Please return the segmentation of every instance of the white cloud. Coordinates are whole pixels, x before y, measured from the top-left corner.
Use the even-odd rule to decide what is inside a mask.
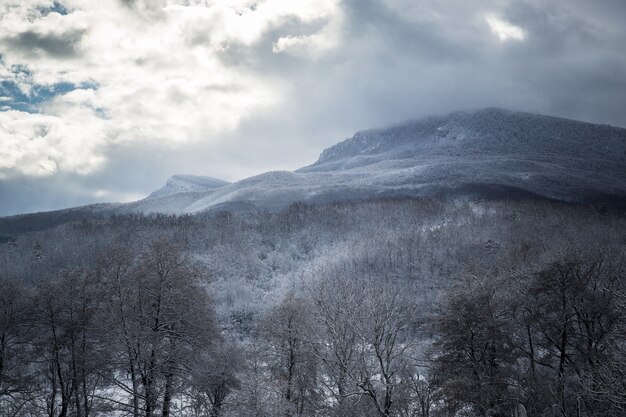
[[[68,171],[83,174],[88,173],[100,166],[105,161],[97,148],[104,142],[102,126],[98,120],[89,120],[94,117],[83,109],[77,109],[75,113],[66,118],[43,114],[34,114],[13,110],[0,112],[0,178],[7,176],[7,171],[30,176],[47,176],[59,171]],[[77,123],[77,119],[88,121],[84,124]]]
[[[94,86],[59,95],[41,105],[38,114],[7,110],[0,117],[0,172],[39,176],[50,175],[60,171],[86,173],[100,168],[105,161],[106,147],[112,144],[151,142],[171,146],[194,141],[217,141],[221,134],[237,128],[241,122],[252,115],[272,108],[283,100],[284,82],[241,66],[228,66],[221,57],[233,47],[253,47],[270,30],[279,32],[286,22],[320,25],[320,32],[299,37],[277,36],[276,45],[281,44],[279,52],[308,51],[315,56],[338,46],[339,0],[196,1],[137,1],[131,8],[117,1],[87,0],[67,0],[62,3],[71,12],[67,15],[40,12],[43,8],[52,6],[51,0],[13,1],[0,5],[0,44],[4,62],[0,67],[0,79],[10,79],[27,95],[35,84],[49,86],[62,82]],[[27,66],[29,75],[10,73],[14,65]]]
[[[501,42],[512,40],[521,41],[525,39],[526,35],[525,31],[521,28],[510,23],[494,15],[485,15],[485,20],[493,34],[494,34],[499,38]]]
[[[330,49],[334,48],[336,40],[332,33],[321,33],[319,34],[310,35],[290,36],[281,37],[276,41],[274,42],[272,51],[275,53],[288,53],[292,55],[310,57],[314,58],[322,54]]]
[[[315,58],[325,53],[338,47],[340,43],[341,30],[343,22],[343,16],[338,4],[333,1],[322,1],[318,3],[321,7],[317,9],[317,14],[309,14],[311,21],[318,20],[325,20],[324,26],[314,34],[294,36],[284,36],[275,41],[273,45],[273,53],[288,53],[294,55]],[[333,18],[328,19],[329,15]]]

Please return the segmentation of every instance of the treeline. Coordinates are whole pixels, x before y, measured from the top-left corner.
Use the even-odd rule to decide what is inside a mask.
[[[392,200],[358,204],[294,205],[280,213],[220,214],[216,216],[123,216],[76,223],[25,235],[4,244],[0,251],[0,416],[367,416],[509,416],[517,403],[525,406],[531,416],[620,416],[626,414],[626,304],[623,217],[559,204],[512,202],[475,202],[453,205],[430,200]]]

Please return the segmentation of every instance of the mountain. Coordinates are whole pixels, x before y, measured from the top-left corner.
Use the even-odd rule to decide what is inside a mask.
[[[183,202],[178,194],[177,212],[192,213],[221,208],[253,206],[276,210],[295,201],[314,202],[396,196],[470,195],[520,198],[530,196],[553,199],[577,203],[596,202],[623,205],[626,200],[626,129],[539,115],[496,109],[484,109],[472,112],[457,112],[443,117],[430,117],[389,127],[357,132],[354,136],[323,151],[316,163],[293,172],[270,172],[194,195],[185,194],[189,199]],[[165,211],[153,205],[139,205],[133,208],[142,211]]]
[[[626,197],[626,129],[499,109],[485,109],[473,112],[457,112],[444,117],[432,117],[391,127],[358,132],[353,137],[323,151],[317,163],[298,171],[310,173],[319,172],[365,173],[383,187],[397,187],[406,189],[457,190],[469,186],[516,189],[548,198],[576,202],[618,199]]]
[[[468,112],[456,112],[445,116],[429,117],[384,128],[365,130],[323,151],[316,163],[292,172],[285,171],[269,172],[230,184],[214,178],[184,175],[170,177],[165,186],[144,199],[134,203],[88,206],[77,212],[82,217],[91,213],[126,213],[130,212],[182,214],[218,210],[280,209],[295,201],[318,202],[404,196],[459,196],[513,198],[544,198],[576,203],[599,203],[626,208],[626,129],[547,116],[491,108]],[[0,219],[0,232],[4,231],[3,224],[14,222]],[[56,211],[55,219],[77,217],[60,215]],[[17,216],[22,223],[28,221],[22,216]]]

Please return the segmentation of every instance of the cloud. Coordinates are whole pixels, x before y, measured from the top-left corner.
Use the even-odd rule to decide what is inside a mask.
[[[67,119],[52,115],[27,113],[13,110],[0,112],[0,142],[2,146],[0,150],[0,178],[15,174],[39,177],[51,175],[60,171],[73,172],[84,174],[91,172],[99,167],[105,161],[98,148],[103,142],[101,130],[94,122],[82,124],[76,123],[76,119],[89,121],[90,115],[88,111],[83,109],[77,109],[73,114],[67,115]]]
[[[59,34],[53,33],[40,33],[28,30],[6,38],[5,37],[4,42],[10,48],[24,51],[33,55],[42,52],[48,55],[58,58],[65,58],[76,57],[79,53],[79,47],[80,41],[85,32],[84,30],[73,30]]]
[[[337,48],[340,42],[342,18],[338,12],[334,17],[332,21],[326,23],[323,28],[314,34],[293,36],[291,35],[281,37],[273,43],[272,51],[275,53],[285,53],[312,58],[316,58],[333,49]]]
[[[260,76],[244,68],[233,68],[225,64],[221,56],[237,45],[252,47],[268,30],[279,30],[285,24],[294,20],[302,24],[323,22],[322,34],[310,34],[310,43],[317,53],[331,47],[327,27],[338,9],[336,0],[300,1],[267,0],[262,2],[142,1],[104,2],[97,0],[69,0],[57,5],[68,13],[52,12],[50,1],[17,2],[6,6],[0,16],[0,44],[4,46],[3,60],[4,78],[11,81],[31,103],[2,115],[5,121],[0,128],[4,150],[0,155],[0,173],[6,177],[12,172],[34,176],[52,175],[61,171],[83,174],[101,169],[105,160],[107,146],[125,143],[148,143],[171,147],[200,140],[211,141],[223,133],[237,128],[243,119],[271,107],[280,101],[281,81],[270,76]],[[32,91],[60,83],[79,86],[87,84],[95,87],[51,95],[46,102],[36,102]],[[19,68],[27,68],[26,76],[20,76]]]
[[[509,22],[498,17],[493,15],[487,15],[485,19],[491,31],[503,42],[510,40],[522,41],[526,38],[526,34],[523,29],[514,25]]]

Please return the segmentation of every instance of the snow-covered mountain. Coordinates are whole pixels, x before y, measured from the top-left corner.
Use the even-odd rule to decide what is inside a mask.
[[[133,203],[100,205],[55,212],[54,219],[85,217],[93,212],[98,214],[138,212],[149,213],[195,213],[214,210],[280,209],[295,201],[318,202],[401,196],[480,196],[524,198],[528,196],[574,202],[604,203],[626,208],[626,129],[539,115],[496,109],[485,109],[471,112],[458,112],[445,116],[425,118],[388,127],[357,132],[354,136],[324,150],[316,163],[293,172],[282,171],[265,173],[230,184],[215,178],[177,175],[170,178],[165,186],[144,199]],[[45,219],[53,214],[40,213]]]
[[[485,109],[472,112],[457,112],[443,117],[430,117],[385,128],[360,131],[350,138],[323,151],[316,163],[293,172],[269,172],[228,185],[212,179],[173,177],[165,187],[144,200],[125,206],[124,210],[148,212],[193,213],[214,209],[259,207],[277,209],[296,201],[312,202],[396,196],[461,195],[465,194],[511,196],[529,195],[574,202],[590,202],[599,201],[622,204],[626,199],[626,129],[539,115],[495,109]]]

